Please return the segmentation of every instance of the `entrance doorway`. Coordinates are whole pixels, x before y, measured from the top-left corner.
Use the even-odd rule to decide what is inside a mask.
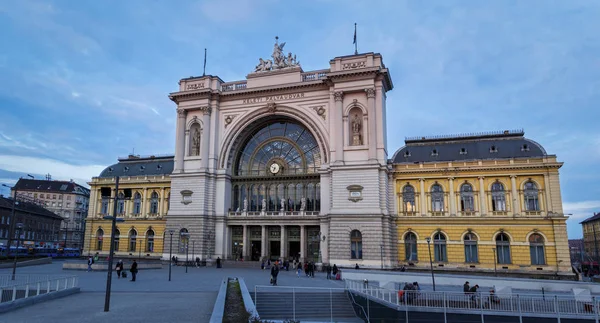
[[[252,241],[251,244],[252,248],[251,253],[251,261],[259,261],[261,256],[261,246],[262,242],[260,241]]]
[[[300,256],[300,242],[298,241],[291,241],[289,242],[289,246],[288,253],[289,257],[291,257],[295,259],[298,258],[299,260]]]
[[[270,241],[270,258],[271,260],[275,260],[279,258],[280,256],[281,246],[281,242],[279,241]]]

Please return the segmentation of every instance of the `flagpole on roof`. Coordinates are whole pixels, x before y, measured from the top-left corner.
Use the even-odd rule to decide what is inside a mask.
[[[205,47],[204,63],[203,72],[203,76],[205,76],[206,62],[207,53],[207,49]]]
[[[355,27],[354,34],[353,42],[355,47],[355,53],[353,54],[357,55],[358,54],[357,47],[357,23],[355,23]]]

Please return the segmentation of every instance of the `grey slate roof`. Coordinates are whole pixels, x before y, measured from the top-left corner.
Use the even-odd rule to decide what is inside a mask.
[[[17,190],[26,191],[34,191],[65,194],[65,193],[78,194],[82,195],[89,196],[90,194],[88,189],[80,185],[70,181],[44,180],[29,179],[25,179],[21,178],[15,185]]]
[[[595,221],[600,219],[600,213],[594,213],[594,215],[593,216],[586,219],[579,223],[581,224],[589,222]]]
[[[162,156],[158,157],[154,156],[140,158],[140,157],[131,155],[127,158],[122,158],[118,159],[119,162],[108,167],[102,171],[98,177],[105,178],[119,176],[133,176],[156,175],[169,175],[173,172],[174,166],[174,156]]]
[[[413,138],[408,138],[404,141],[406,145],[398,150],[392,158],[392,162],[397,164],[402,163],[473,160],[484,159],[500,159],[534,157],[541,157],[547,155],[545,149],[535,141],[525,138],[522,130],[516,131],[508,131],[483,133],[455,136],[444,136]]]
[[[19,211],[52,218],[59,220],[63,220],[62,217],[46,209],[45,208],[34,203],[24,201],[19,198],[15,207],[15,212]],[[13,199],[0,196],[0,208],[12,209]]]

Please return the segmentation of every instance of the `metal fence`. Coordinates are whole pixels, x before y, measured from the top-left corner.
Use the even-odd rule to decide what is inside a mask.
[[[61,276],[39,275],[19,275],[15,276],[15,280],[12,280],[12,275],[2,275],[0,278],[0,303],[14,301],[18,299],[28,298],[77,287],[78,283],[78,276]]]
[[[573,318],[594,320],[599,323],[599,299],[592,296],[574,297],[576,296],[540,295],[532,294],[496,295],[481,293],[470,294],[466,293],[422,291],[415,291],[393,290],[379,287],[371,286],[366,282],[361,281],[345,280],[345,284],[347,289],[371,301],[375,301],[400,311],[412,311],[476,314],[515,316],[524,317],[556,317],[560,322],[560,318]],[[369,309],[367,305],[367,320],[369,316]]]

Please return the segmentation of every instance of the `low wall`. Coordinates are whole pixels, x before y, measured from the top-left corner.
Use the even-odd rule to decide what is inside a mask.
[[[223,279],[214,305],[212,314],[209,323],[222,323],[223,321],[224,311],[226,299],[227,290],[229,278],[227,277]]]
[[[32,305],[38,303],[63,297],[71,295],[80,292],[80,287],[74,287],[63,290],[40,295],[26,298],[18,299],[12,302],[0,303],[0,313],[4,313],[10,311],[26,306]]]
[[[47,257],[45,258],[41,258],[23,261],[18,261],[17,263],[17,267],[35,266],[36,265],[50,264],[52,263],[52,259],[51,257]],[[0,264],[0,268],[12,268],[14,264],[15,263],[11,262],[9,263],[2,263]]]
[[[436,285],[459,286],[460,288],[456,291],[462,291],[462,287],[465,281],[470,281],[471,285],[477,284],[481,286],[509,286],[514,289],[535,290],[541,291],[543,289],[548,292],[566,292],[571,293],[573,288],[581,288],[586,289],[595,294],[600,294],[600,285],[584,282],[553,280],[534,279],[481,276],[457,275],[440,274],[436,272],[435,277]],[[431,273],[414,273],[408,272],[396,273],[353,270],[347,269],[343,271],[343,279],[363,281],[362,280],[374,281],[379,282],[379,286],[383,286],[389,283],[420,282],[422,284],[431,284]]]
[[[84,262],[64,262],[62,270],[88,270],[87,260]],[[162,269],[162,264],[159,262],[155,262],[153,263],[138,263],[138,270],[157,269]],[[108,271],[108,262],[97,262],[92,265],[92,271]],[[124,270],[129,272],[130,263],[126,263],[128,264],[124,264]],[[113,265],[113,271],[116,264],[116,261]]]

